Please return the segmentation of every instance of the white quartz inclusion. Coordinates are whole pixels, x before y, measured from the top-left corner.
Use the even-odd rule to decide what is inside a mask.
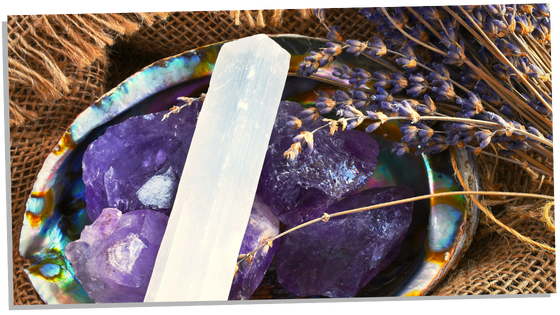
[[[170,167],[167,172],[161,175],[156,175],[152,177],[141,187],[140,187],[136,193],[138,198],[144,205],[157,207],[161,209],[164,208],[170,208],[174,183],[172,169],[172,167]]]
[[[130,274],[134,265],[142,250],[147,247],[139,238],[137,234],[130,234],[123,239],[116,242],[113,246],[108,249],[108,257],[110,265],[119,271]]]

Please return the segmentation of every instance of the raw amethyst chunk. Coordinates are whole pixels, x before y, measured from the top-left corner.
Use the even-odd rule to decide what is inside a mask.
[[[85,190],[88,215],[93,222],[105,207],[116,208],[125,213],[132,210],[145,209],[150,209],[162,212],[169,215],[176,193],[179,181],[194,132],[200,106],[192,105],[182,109],[179,113],[171,115],[162,122],[162,118],[167,111],[131,118],[119,124],[107,128],[104,134],[91,144],[83,155],[83,178],[85,185]]]
[[[142,302],[144,298],[168,220],[165,214],[150,210],[139,210],[122,214],[120,210],[112,208],[106,208],[93,224],[85,227],[79,240],[66,244],[65,255],[73,267],[76,276],[91,299],[99,303]]]
[[[73,267],[76,277],[93,300],[99,303],[143,302],[157,255],[169,218],[165,214],[150,210],[137,210],[122,214],[120,210],[107,207],[92,225],[85,227],[79,240],[68,244],[65,250],[66,257]],[[240,264],[240,268],[234,277],[229,297],[230,300],[248,299],[261,282],[279,245],[279,240],[275,240],[272,247],[265,246],[256,253],[250,264],[246,261]],[[265,241],[279,232],[279,221],[257,195],[256,196],[239,254],[249,253]]]
[[[327,223],[319,222],[295,231],[283,237],[282,242],[276,254],[278,280],[283,287],[299,296],[320,295],[331,297],[352,297],[380,271],[389,265],[396,256],[412,219],[412,202],[331,218]],[[374,188],[347,197],[327,208],[324,212],[330,214],[356,208],[413,197],[412,189],[401,186],[394,187]]]
[[[303,109],[298,103],[290,102],[282,102],[279,109],[259,183],[258,192],[264,201],[281,221],[290,227],[323,215],[319,208],[327,207],[343,197],[357,190],[367,182],[375,169],[379,150],[378,146],[374,139],[364,132],[352,130],[338,131],[333,136],[329,135],[329,128],[324,128],[314,133],[314,150],[310,153],[303,153],[298,156],[295,161],[290,161],[283,157],[283,152],[287,150],[293,142],[293,138],[302,131],[311,131],[326,123],[319,119],[313,125],[296,130],[287,126],[288,116],[298,116]]]
[[[247,300],[253,293],[261,282],[279,246],[280,238],[273,242],[272,247],[265,246],[256,252],[250,264],[245,260],[239,264],[239,269],[235,275],[229,296],[229,300]],[[266,240],[278,234],[279,230],[279,220],[262,201],[263,200],[257,195],[253,204],[249,221],[242,243],[239,254],[247,254],[259,246]]]

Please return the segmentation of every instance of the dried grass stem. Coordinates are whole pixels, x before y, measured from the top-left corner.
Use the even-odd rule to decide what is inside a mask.
[[[289,229],[281,233],[262,242],[262,244],[255,249],[238,260],[237,265],[249,257],[254,256],[256,252],[273,241],[290,233],[315,223],[322,221],[326,222],[329,218],[351,214],[395,205],[427,199],[440,197],[464,195],[470,196],[479,204],[478,200],[474,196],[478,195],[505,196],[532,198],[551,200],[554,200],[554,196],[527,193],[492,191],[470,191],[460,176],[460,180],[463,186],[468,191],[458,191],[437,193],[408,198],[380,204],[343,211],[331,214],[326,214],[322,217],[311,220]],[[518,234],[525,239],[534,243],[534,245],[547,250],[555,252],[555,249],[546,245],[539,243],[537,243],[527,238],[512,230],[514,232]],[[489,212],[486,208],[483,208],[484,213]],[[494,218],[497,222],[501,223],[490,214],[491,218]],[[457,167],[456,162],[453,167]],[[453,161],[455,161],[452,153]],[[455,171],[459,174],[457,170]]]

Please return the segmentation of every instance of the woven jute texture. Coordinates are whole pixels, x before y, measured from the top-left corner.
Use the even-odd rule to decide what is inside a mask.
[[[138,70],[155,61],[187,50],[221,41],[240,38],[259,33],[274,34],[294,34],[325,37],[327,32],[306,10],[275,10],[271,11],[215,12],[182,12],[163,14],[82,15],[66,17],[54,16],[8,16],[8,36],[10,48],[10,84],[10,141],[14,305],[43,304],[23,270],[30,263],[19,256],[19,238],[26,202],[41,165],[74,118],[98,97]],[[483,217],[475,241],[457,268],[433,294],[445,295],[520,293],[553,293],[556,287],[555,254],[533,249],[495,226]],[[524,218],[514,211],[523,205],[521,201],[510,202],[488,199],[488,204],[501,220],[507,223],[525,235],[554,247],[554,235],[537,215]],[[520,169],[501,165],[483,174],[492,174],[491,178],[484,176],[486,188],[497,188],[495,183],[505,183],[504,191],[524,191],[552,194],[552,184],[536,183]],[[371,26],[355,9],[329,9],[326,16],[329,23],[339,25],[346,37],[365,40]],[[88,49],[98,49],[87,56],[79,55]],[[18,41],[24,41],[31,44],[23,48]],[[539,205],[530,205],[527,214]]]

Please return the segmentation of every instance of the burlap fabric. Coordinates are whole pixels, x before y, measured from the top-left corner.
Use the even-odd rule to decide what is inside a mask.
[[[41,165],[72,120],[93,101],[127,77],[152,62],[190,49],[220,41],[239,38],[258,33],[276,34],[289,33],[325,37],[326,31],[308,12],[299,10],[276,10],[259,12],[185,12],[166,14],[83,15],[66,17],[20,16],[8,16],[8,27],[10,84],[10,142],[14,305],[44,304],[22,270],[30,263],[19,256],[19,238],[26,201]],[[555,254],[533,249],[483,219],[475,241],[465,258],[450,276],[433,294],[442,295],[519,293],[551,293],[556,291]],[[508,201],[487,198],[494,211],[501,212],[499,218],[515,227],[522,234],[554,246],[554,234],[538,215],[521,217],[515,209],[525,209],[524,213],[536,213],[537,205],[525,205],[522,200]],[[539,192],[552,194],[553,184],[535,182],[523,170],[501,164],[495,169],[493,161],[481,161],[486,168],[483,174],[487,187],[507,191]],[[365,18],[348,9],[327,10],[328,23],[339,25],[347,37],[365,40],[370,26]],[[503,187],[493,187],[502,182]],[[23,47],[22,42],[30,44]]]

